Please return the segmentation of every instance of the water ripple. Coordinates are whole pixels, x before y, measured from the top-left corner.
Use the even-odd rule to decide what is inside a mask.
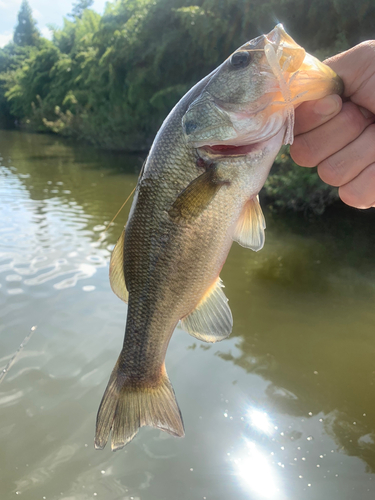
[[[3,407],[8,406],[12,404],[15,404],[25,395],[25,391],[21,390],[17,391],[13,391],[13,392],[8,391],[4,394],[0,393],[0,407]]]
[[[6,293],[10,295],[16,295],[24,293],[27,287],[47,284],[58,290],[76,286],[78,282],[92,277],[98,268],[107,266],[109,255],[108,249],[104,247],[101,241],[96,242],[98,232],[105,226],[91,223],[92,216],[85,213],[83,208],[75,201],[63,201],[57,197],[41,200],[33,200],[16,175],[8,168],[0,165],[0,195],[2,202],[0,209],[0,272],[5,274],[2,281],[7,288]],[[95,289],[87,285],[83,291],[91,291]]]
[[[79,448],[79,446],[75,444],[65,444],[43,459],[39,465],[34,467],[29,474],[18,480],[16,484],[16,490],[20,493],[24,492],[24,491],[36,486],[45,484],[54,474],[54,469],[71,460],[77,452]]]

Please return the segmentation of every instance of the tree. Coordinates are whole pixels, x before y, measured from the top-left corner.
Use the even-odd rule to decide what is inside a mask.
[[[32,11],[27,1],[28,0],[23,0],[20,10],[18,14],[18,24],[15,29],[13,39],[15,44],[21,46],[36,46],[39,39],[39,33],[36,27],[36,23],[32,16]]]
[[[82,18],[83,11],[88,8],[92,6],[94,2],[94,0],[79,0],[73,4],[72,14],[69,14],[69,17],[78,18]]]

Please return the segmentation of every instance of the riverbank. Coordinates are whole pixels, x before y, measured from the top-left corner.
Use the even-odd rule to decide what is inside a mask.
[[[318,176],[315,169],[302,168],[295,164],[289,155],[288,148],[284,147],[276,158],[270,174],[260,195],[264,203],[271,207],[273,211],[280,212],[287,211],[309,213],[320,215],[330,206],[339,200],[337,189],[322,182]],[[133,156],[141,159],[141,165],[147,156],[149,148],[152,143],[153,137],[148,141],[149,147],[144,142],[140,143],[139,147],[131,149],[106,147],[102,145],[92,144],[88,141],[81,138],[61,135],[50,131],[42,133],[55,138],[59,137],[74,147],[92,147],[102,154],[109,154],[117,157],[123,155],[124,157]],[[40,134],[40,132],[33,131],[28,133]],[[22,129],[17,131],[22,133]]]

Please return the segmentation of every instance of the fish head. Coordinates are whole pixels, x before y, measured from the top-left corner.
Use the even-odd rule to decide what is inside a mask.
[[[186,142],[196,148],[203,149],[205,154],[235,156],[249,155],[275,136],[281,137],[281,144],[276,146],[278,151],[282,143],[291,143],[293,139],[294,110],[301,102],[320,98],[333,93],[343,93],[343,83],[333,70],[308,53],[287,34],[282,25],[278,24],[270,33],[258,37],[246,43],[237,50],[220,66],[214,71],[201,92],[191,103],[183,117],[182,124]]]

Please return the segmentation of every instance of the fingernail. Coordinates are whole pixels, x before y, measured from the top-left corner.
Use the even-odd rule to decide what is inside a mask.
[[[358,106],[359,109],[363,115],[366,119],[374,118],[374,114],[370,111],[367,109],[360,106]]]
[[[317,101],[314,107],[314,112],[323,116],[329,116],[340,110],[341,104],[341,99],[338,95],[334,94],[335,95],[330,95],[323,98]]]

